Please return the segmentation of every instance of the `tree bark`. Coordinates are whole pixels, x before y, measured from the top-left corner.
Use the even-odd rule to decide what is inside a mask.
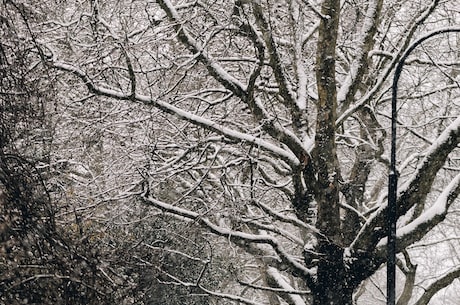
[[[340,175],[336,149],[335,134],[336,128],[335,124],[337,113],[337,88],[335,70],[336,47],[340,9],[340,0],[327,0],[322,3],[321,13],[322,17],[319,28],[319,34],[316,59],[316,78],[318,90],[318,109],[314,156],[314,165],[319,178],[315,196],[318,206],[317,228],[325,235],[318,238],[318,244],[316,252],[320,253],[317,268],[317,284],[313,292],[313,305],[351,305],[353,289],[348,282],[348,272],[343,259],[342,236],[340,230],[339,183]]]
[[[324,243],[320,248],[322,254],[324,254],[324,258],[318,263],[318,279],[317,286],[313,294],[313,305],[352,305],[353,303],[352,296],[354,288],[350,284],[348,280],[349,278],[349,272],[346,267],[343,260],[343,249],[335,245],[329,243],[329,244]]]
[[[339,196],[338,183],[339,173],[335,137],[335,125],[337,106],[337,92],[335,74],[335,53],[337,37],[340,6],[340,1],[334,0],[323,1],[322,10],[323,17],[320,23],[319,30],[319,38],[317,48],[316,65],[317,67],[316,76],[318,91],[318,109],[315,142],[314,159],[314,163],[318,177],[318,188],[316,192],[316,200],[318,204],[318,217],[317,226],[325,235],[334,240],[338,241],[340,233]]]

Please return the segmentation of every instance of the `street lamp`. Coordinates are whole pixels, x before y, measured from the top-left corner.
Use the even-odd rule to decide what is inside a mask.
[[[387,305],[395,305],[396,262],[396,233],[397,211],[397,185],[398,175],[396,167],[396,136],[397,114],[397,86],[405,61],[412,51],[419,45],[426,40],[437,35],[450,32],[460,32],[460,27],[445,27],[428,33],[412,43],[402,56],[396,67],[392,87],[392,100],[391,104],[392,108],[391,115],[391,152],[388,194],[387,223],[387,234],[388,238],[387,247]]]

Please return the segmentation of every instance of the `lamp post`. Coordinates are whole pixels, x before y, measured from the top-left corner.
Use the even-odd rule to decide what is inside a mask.
[[[387,247],[387,305],[395,305],[396,293],[395,294],[396,272],[396,224],[398,216],[397,213],[397,185],[398,175],[396,167],[396,136],[397,114],[397,87],[400,76],[406,59],[416,47],[426,40],[434,36],[445,33],[454,32],[460,32],[460,26],[455,27],[449,27],[438,29],[428,33],[412,43],[402,56],[396,67],[392,85],[391,120],[391,146],[390,167],[388,191],[387,225],[387,234],[388,238]]]

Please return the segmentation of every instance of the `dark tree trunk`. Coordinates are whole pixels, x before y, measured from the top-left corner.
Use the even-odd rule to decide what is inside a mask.
[[[325,255],[320,260],[318,264],[318,272],[317,285],[313,292],[313,305],[352,305],[352,297],[353,291],[356,286],[352,283],[350,273],[351,272],[345,264],[343,258],[343,248],[328,242],[322,242],[318,249]]]
[[[322,2],[321,12],[325,17],[321,19],[318,33],[316,78],[318,91],[318,108],[315,141],[315,149],[312,155],[314,165],[317,175],[317,184],[314,191],[315,199],[318,205],[318,211],[316,227],[320,230],[322,235],[314,252],[319,253],[317,267],[317,282],[313,290],[313,305],[352,305],[352,294],[355,286],[349,284],[351,271],[344,263],[343,254],[344,239],[341,230],[339,189],[341,184],[340,169],[337,156],[335,138],[336,134],[337,100],[336,65],[336,47],[340,10],[340,0],[326,0]]]

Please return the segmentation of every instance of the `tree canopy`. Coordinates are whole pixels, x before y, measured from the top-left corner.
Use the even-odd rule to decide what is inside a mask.
[[[0,300],[9,304],[49,303],[62,304],[278,304],[384,304],[388,178],[390,154],[391,85],[395,67],[414,42],[437,29],[457,29],[460,16],[456,1],[340,0],[137,1],[57,1],[49,2],[2,0],[0,14],[2,37],[0,44],[1,99],[0,174],[2,206]],[[460,183],[459,151],[460,131],[460,34],[451,32],[428,38],[407,57],[398,88],[397,168],[399,179],[397,199],[398,304],[456,304],[460,269],[458,218]]]

